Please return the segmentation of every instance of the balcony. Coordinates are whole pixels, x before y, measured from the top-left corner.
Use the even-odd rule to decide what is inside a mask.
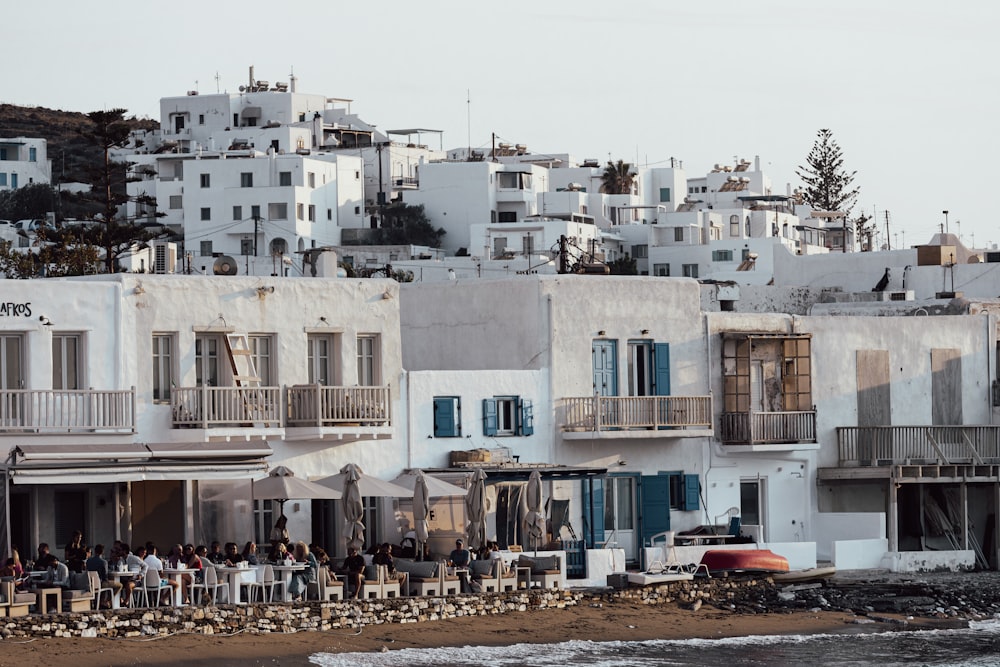
[[[631,397],[609,396],[591,396],[587,397],[571,397],[563,400],[561,408],[564,414],[561,421],[565,439],[591,439],[595,433],[611,432],[610,436],[625,438],[702,437],[712,434],[712,401],[710,396],[651,396]]]
[[[757,412],[722,413],[720,421],[720,440],[727,445],[790,445],[816,443],[816,410],[806,411]]]
[[[331,437],[350,440],[387,438],[391,436],[391,395],[389,386],[326,386],[313,384],[292,386],[287,389],[287,440]]]
[[[837,427],[837,434],[839,457],[839,465],[843,467],[861,467],[966,464],[1000,464],[1000,426],[986,425],[958,426],[912,426]]]
[[[171,393],[172,425],[174,429],[241,429],[254,428],[261,432],[254,435],[266,435],[268,431],[278,431],[281,427],[281,387],[221,387],[203,386],[176,388]]]
[[[131,434],[135,432],[135,387],[125,390],[0,390],[0,433],[66,434],[111,433]]]
[[[419,179],[415,177],[400,177],[398,176],[393,178],[392,182],[396,189],[414,190],[419,189]]]

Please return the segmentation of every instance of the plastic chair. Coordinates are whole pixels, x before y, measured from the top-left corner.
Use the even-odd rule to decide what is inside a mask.
[[[192,589],[196,586],[204,589],[204,594],[203,600],[206,605],[217,603],[218,599],[218,593],[220,589],[227,590],[227,585],[223,582],[219,582],[217,573],[214,567],[209,566],[203,569],[203,584],[192,585]]]
[[[268,602],[274,602],[275,589],[281,590],[281,600],[284,601],[287,594],[286,581],[281,578],[276,578],[274,570],[272,565],[269,564],[264,566],[264,585],[268,598]]]
[[[111,587],[109,583],[101,581],[99,573],[95,571],[88,571],[88,576],[91,582],[91,588],[95,593],[95,597],[93,601],[93,609],[98,610],[100,606],[102,597],[106,591],[109,595],[109,602],[113,608],[115,605],[114,601],[115,591],[113,587]]]
[[[160,577],[158,572],[152,568],[148,568],[143,579],[142,588],[145,594],[146,600],[146,606],[158,607],[161,603],[162,593],[165,590],[172,594],[172,588],[162,586]],[[152,602],[149,601],[150,593],[152,593]]]

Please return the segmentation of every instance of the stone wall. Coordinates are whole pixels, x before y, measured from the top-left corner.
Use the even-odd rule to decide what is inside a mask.
[[[479,616],[522,612],[530,609],[563,608],[583,604],[597,605],[618,600],[651,604],[696,604],[700,601],[718,603],[728,599],[735,602],[772,585],[765,579],[708,579],[615,590],[610,588],[534,591],[441,597],[409,597],[366,601],[257,604],[253,605],[109,610],[51,615],[34,615],[4,619],[0,635],[4,638],[47,637],[107,637],[111,638],[164,636],[179,633],[218,634],[320,631],[394,623],[411,623],[440,620],[463,616]]]

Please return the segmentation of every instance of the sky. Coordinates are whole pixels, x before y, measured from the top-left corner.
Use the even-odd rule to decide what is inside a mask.
[[[991,0],[845,0],[823,3],[814,0],[692,1],[505,0],[491,3],[466,0],[373,0],[352,3],[317,0],[219,2],[178,0],[166,4],[116,0],[49,0],[4,6],[5,34],[6,63],[0,71],[0,102],[83,112],[117,107],[158,120],[160,97],[238,90],[253,65],[257,79],[285,82],[294,71],[300,92],[352,99],[351,110],[382,130],[415,127],[443,130],[442,148],[489,146],[494,132],[498,141],[526,144],[532,153],[568,153],[578,159],[618,160],[656,167],[680,159],[689,177],[702,175],[715,164],[759,157],[777,195],[802,184],[797,176],[820,128],[830,128],[860,191],[856,208],[878,216],[881,243],[900,248],[928,242],[944,223],[970,247],[1000,246],[992,174],[1000,154],[995,127],[1000,99],[1000,4]],[[422,140],[437,148],[432,134]]]

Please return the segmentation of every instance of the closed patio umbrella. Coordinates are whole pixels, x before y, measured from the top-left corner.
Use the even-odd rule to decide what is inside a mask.
[[[360,470],[355,464],[349,464],[341,471],[344,478],[343,507],[345,522],[345,528],[344,532],[347,549],[352,547],[361,550],[365,540],[365,527],[362,520],[364,509],[361,490],[359,484],[362,475]]]
[[[486,541],[486,494],[485,485],[486,475],[482,469],[476,469],[472,477],[470,488],[465,498],[467,526],[467,540],[469,549],[476,550],[482,547]]]
[[[417,559],[422,561],[423,545],[428,539],[428,524],[427,520],[429,512],[429,496],[426,482],[423,473],[418,473],[415,480],[413,498],[413,511],[417,544]]]
[[[539,471],[535,470],[530,475],[526,491],[526,504],[527,510],[524,520],[523,532],[531,549],[537,549],[545,534],[545,519],[542,507],[542,484]]]

